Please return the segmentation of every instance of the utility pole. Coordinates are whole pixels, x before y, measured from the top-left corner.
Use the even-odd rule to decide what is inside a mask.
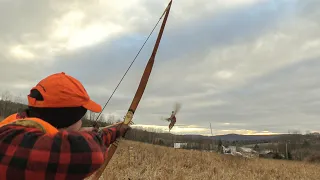
[[[212,148],[214,148],[214,144],[213,135],[211,123],[210,121],[210,126],[211,134],[212,144]]]
[[[286,143],[286,158],[288,161],[288,155],[287,142]]]

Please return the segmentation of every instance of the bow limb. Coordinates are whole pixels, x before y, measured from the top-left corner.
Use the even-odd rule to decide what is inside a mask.
[[[123,124],[125,124],[129,125],[132,121],[133,116],[140,101],[144,92],[152,70],[155,58],[162,36],[166,23],[169,13],[171,8],[172,0],[171,0],[168,5],[161,18],[165,15],[164,19],[162,24],[152,53],[146,66],[143,74],[140,81],[138,88],[130,106],[128,110],[124,119]],[[116,150],[118,145],[118,141],[114,142],[116,143],[111,144],[108,151],[108,155],[103,165],[93,174],[92,179],[94,180],[98,180],[100,176],[101,176]]]

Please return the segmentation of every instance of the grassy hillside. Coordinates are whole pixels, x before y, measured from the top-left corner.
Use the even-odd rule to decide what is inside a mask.
[[[265,136],[259,136],[231,134],[209,137],[210,136],[192,135],[176,135],[150,128],[146,129],[140,129],[136,127],[127,133],[126,139],[131,140],[138,141],[146,143],[162,145],[172,147],[174,142],[184,142],[188,144],[185,148],[190,149],[215,150],[218,151],[219,147],[219,144],[225,146],[235,146],[240,147],[246,145],[250,145],[258,151],[271,150],[282,155],[288,154],[288,159],[297,160],[303,160],[307,158],[315,159],[320,162],[320,134],[309,134],[305,135],[294,133],[296,134],[289,134]],[[0,100],[0,122],[2,117],[6,117],[28,107],[24,104],[19,103],[21,98],[16,98],[10,97],[11,95],[7,93],[5,96],[1,94],[2,100]],[[113,116],[100,116],[98,123],[101,128],[121,120],[116,118]],[[90,120],[95,120],[97,117],[97,113],[88,112],[83,119],[82,118],[84,127],[92,126],[93,122]],[[15,99],[15,101],[11,100]]]
[[[205,152],[190,150],[175,149],[166,147],[147,144],[125,140],[122,139],[116,153],[110,162],[102,178],[105,179],[129,179],[133,180],[138,179],[184,179],[188,180],[195,179],[199,179],[203,180],[208,179],[222,179],[226,180],[233,179],[239,179],[248,180],[259,179],[263,180],[282,179],[295,180],[293,179],[306,180],[314,180],[319,179],[320,173],[320,166],[304,162],[285,161],[279,160],[255,159],[247,159],[226,155],[222,155],[211,152]]]

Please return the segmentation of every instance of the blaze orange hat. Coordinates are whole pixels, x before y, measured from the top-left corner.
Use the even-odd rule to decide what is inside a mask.
[[[89,110],[97,113],[101,111],[102,109],[100,105],[90,99],[90,98],[82,84],[76,79],[62,72],[63,73],[59,73],[53,74],[45,78],[39,82],[36,86],[31,89],[30,94],[32,90],[36,90],[40,92],[41,96],[41,99],[37,99],[28,95],[28,106],[42,108],[54,108],[73,107],[77,107],[81,106]]]

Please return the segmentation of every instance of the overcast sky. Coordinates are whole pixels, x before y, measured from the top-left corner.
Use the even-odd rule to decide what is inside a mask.
[[[320,20],[320,1],[316,0],[174,0],[152,72],[146,90],[135,114],[134,121],[137,125],[148,127],[157,127],[167,129],[168,123],[160,119],[169,115],[176,101],[183,105],[177,116],[177,124],[172,131],[177,133],[210,134],[209,125],[211,122],[214,134],[238,133],[243,134],[286,133],[290,129],[317,131],[320,129]],[[103,106],[165,8],[168,2],[163,0],[67,0],[0,0],[0,91],[8,90],[17,95],[22,94],[25,98],[30,89],[40,80],[50,74],[63,71],[79,79],[84,85],[92,98]],[[118,118],[123,118],[131,102],[153,47],[160,26],[159,25],[105,110],[105,115],[113,115]]]

